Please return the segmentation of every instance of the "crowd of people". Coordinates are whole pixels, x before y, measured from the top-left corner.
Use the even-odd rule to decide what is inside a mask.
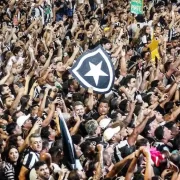
[[[180,133],[179,129],[180,113],[180,2],[176,0],[143,0],[143,14],[131,14],[131,4],[130,0],[41,0],[0,0],[0,7],[0,148],[0,180],[64,180],[98,180],[102,179],[151,180],[167,179],[180,180]],[[83,88],[75,78],[70,74],[69,70],[78,57],[83,53],[100,45],[104,48],[112,60],[115,71],[115,79],[113,89],[107,94],[96,94],[91,87],[87,89]],[[80,161],[82,169],[70,168],[64,152],[59,117],[61,113],[66,123],[74,145],[76,154]],[[153,40],[158,41],[157,53],[153,58],[150,46]]]

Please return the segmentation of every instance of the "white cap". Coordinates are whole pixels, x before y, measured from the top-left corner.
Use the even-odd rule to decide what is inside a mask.
[[[111,121],[111,119],[109,118],[105,118],[103,119],[99,122],[99,126],[103,129],[104,129],[108,126]]]
[[[120,131],[120,126],[115,127],[117,128],[108,128],[104,131],[103,136],[103,137],[106,142],[110,140],[114,135]]]
[[[30,118],[30,113],[29,115],[25,116],[27,115],[23,115],[18,118],[16,122],[20,127],[24,124],[24,122]]]

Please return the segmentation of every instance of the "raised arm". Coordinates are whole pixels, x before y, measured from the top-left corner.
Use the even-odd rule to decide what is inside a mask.
[[[133,176],[137,162],[138,159],[140,154],[140,150],[139,150],[135,152],[135,156],[132,160],[129,167],[125,177],[125,180],[130,180],[134,177]]]
[[[50,107],[50,109],[48,113],[48,115],[44,121],[42,123],[42,127],[45,127],[49,125],[54,115],[55,109],[55,104],[58,103],[58,99],[56,98],[53,102]]]
[[[72,55],[67,61],[64,65],[65,69],[69,66],[71,66],[72,65],[74,60],[75,60],[76,56],[79,51],[79,46],[75,46],[74,49],[74,51]]]
[[[126,76],[127,74],[127,66],[125,56],[125,50],[122,49],[121,52],[120,66],[120,73],[122,76]]]
[[[103,166],[103,145],[99,144],[97,145],[98,153],[98,166],[97,166],[95,175],[93,176],[93,180],[99,180],[101,178]]]
[[[106,178],[114,178],[116,174],[118,174],[121,170],[126,164],[126,163],[134,158],[135,154],[136,153],[133,153],[123,159],[117,163],[116,163],[112,169],[106,176]]]
[[[123,122],[125,125],[126,128],[130,123],[132,119],[132,117],[135,107],[136,102],[134,101],[135,102],[131,102],[130,105],[130,110],[127,117]]]
[[[12,104],[11,108],[10,109],[10,113],[13,114],[14,112],[15,111],[16,111],[18,106],[20,102],[21,97],[24,95],[24,87],[23,87],[21,88],[20,88],[18,93],[13,103]]]
[[[134,145],[137,139],[139,134],[143,131],[146,125],[146,124],[148,121],[150,117],[150,115],[149,117],[150,112],[153,112],[151,111],[146,112],[148,113],[144,119],[139,125],[135,127],[132,133],[128,138],[128,143],[130,146]]]
[[[81,121],[80,117],[75,115],[74,120],[75,118],[76,124],[73,126],[74,127],[70,129],[70,132],[71,136],[76,134],[79,129],[79,128]]]
[[[88,101],[86,106],[89,111],[91,111],[93,108],[93,88],[88,88]]]
[[[151,160],[151,156],[149,151],[145,148],[144,149],[143,147],[142,152],[146,159],[146,165],[144,177],[144,180],[151,180],[152,178],[152,171]]]

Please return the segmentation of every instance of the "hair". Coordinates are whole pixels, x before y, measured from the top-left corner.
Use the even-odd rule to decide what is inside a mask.
[[[172,130],[174,125],[177,124],[173,121],[169,121],[171,122],[167,122],[164,126],[168,128],[170,130]]]
[[[173,144],[175,149],[180,150],[180,134],[176,135],[176,137],[174,139],[174,143]]]
[[[130,146],[130,147],[127,145],[126,145],[121,148],[119,148],[119,150],[121,153],[121,157],[124,158],[126,157],[135,151],[135,146]]]
[[[32,112],[32,111],[35,107],[39,107],[39,105],[37,104],[33,104],[30,108],[30,112]]]
[[[130,60],[130,61],[136,63],[134,62],[138,62],[136,61],[142,58],[138,55],[135,55],[131,57]]]
[[[80,178],[78,174],[77,170],[74,170],[70,171],[70,172],[68,176],[68,180],[80,180]]]
[[[73,108],[75,108],[75,106],[79,106],[80,105],[84,106],[84,105],[81,101],[77,101],[73,103]]]
[[[108,100],[104,98],[105,99],[101,99],[99,103],[99,104],[104,103],[108,104],[109,106],[109,101]]]
[[[144,176],[140,173],[135,173],[133,179],[134,180],[144,180]]]
[[[61,149],[63,146],[62,139],[59,139],[54,142],[54,146],[59,146]]]
[[[45,126],[47,127],[43,127],[41,130],[41,137],[47,139],[49,139],[50,132],[49,131],[49,126]]]
[[[141,57],[144,58],[146,54],[147,53],[150,51],[144,51],[141,53]]]
[[[146,35],[146,31],[147,27],[150,27],[147,25],[145,25],[140,31],[141,38],[143,35]]]
[[[142,146],[147,146],[148,140],[144,138],[142,139],[137,140],[136,145],[136,149],[140,149],[138,148]]]
[[[108,38],[103,38],[100,40],[100,44],[103,45],[108,44],[106,43],[111,43],[110,40],[106,39]]]
[[[87,29],[85,30],[89,30],[89,27],[94,24],[90,23],[88,23],[85,28]]]
[[[8,98],[12,98],[11,97],[10,95],[3,95],[2,97],[2,101],[4,105],[6,102],[7,97]]]
[[[49,154],[50,154],[52,158],[54,157],[58,157],[56,156],[60,153],[58,152],[62,152],[62,147],[58,146],[53,146],[55,147],[51,147],[49,150]]]
[[[46,162],[42,161],[37,161],[34,166],[34,167],[36,171],[42,166],[46,164]]]
[[[157,127],[154,133],[156,138],[159,140],[162,140],[164,136],[164,129],[163,128],[165,127],[162,126],[158,126],[160,127]]]
[[[128,84],[132,78],[136,78],[135,77],[134,75],[128,75],[124,78],[123,83],[123,85],[128,86]]]
[[[151,82],[151,87],[157,87],[159,82],[159,80],[155,80]]]
[[[146,124],[145,128],[144,129],[141,134],[145,137],[148,137],[148,133],[149,135],[148,131],[150,130],[150,124],[155,120],[155,116],[154,116],[150,118],[149,118],[147,123]]]
[[[144,95],[143,100],[145,102],[149,104],[147,105],[151,105],[151,95],[153,94],[149,94],[145,96]]]
[[[148,19],[152,20],[155,13],[158,13],[153,11],[152,12],[152,7],[150,11],[151,13],[150,14],[150,18]],[[156,26],[156,25],[155,24],[155,26]]]
[[[12,146],[9,146],[5,153],[6,153],[6,160],[9,162],[11,162],[9,157],[9,153],[12,148],[13,150],[13,148],[17,150],[19,154],[18,148],[16,146],[10,145]]]
[[[170,109],[171,111],[174,105],[174,102],[172,101],[168,101],[170,102],[165,103],[164,108],[165,112],[168,113],[170,112]]]
[[[9,123],[6,127],[6,131],[7,131],[9,135],[13,135],[14,133],[14,131],[17,125],[17,123],[13,122],[11,123]]]
[[[14,134],[10,136],[8,140],[8,147],[13,145],[14,146],[18,148],[18,143],[17,145],[18,137],[21,135]]]
[[[12,115],[12,118],[14,122],[16,122],[18,118],[18,117],[15,115],[21,111],[19,110],[15,111]]]
[[[138,14],[135,18],[137,22],[141,23],[145,22],[144,16],[140,14]]]
[[[19,47],[14,47],[12,51],[14,55],[18,54],[18,53],[22,48],[18,46]]]
[[[128,101],[129,100],[126,99],[122,100],[119,104],[119,109],[124,112],[126,112],[127,105]]]
[[[171,62],[166,62],[164,65],[164,69],[166,73],[168,70],[169,70]]]
[[[76,134],[72,136],[72,140],[74,144],[78,145],[81,141],[82,136],[78,134]]]
[[[69,79],[68,82],[68,87],[69,89],[71,85],[73,85],[75,79],[73,78],[71,79]]]
[[[97,20],[97,18],[93,17],[90,19],[90,22],[91,24],[93,20]]]
[[[0,93],[2,96],[3,88],[9,86],[5,84],[1,84],[3,85],[0,85]]]
[[[31,139],[34,138],[41,138],[40,134],[34,133],[32,134],[31,134],[29,138],[29,142],[32,143]]]
[[[72,101],[74,102],[78,101],[83,102],[83,98],[82,94],[78,93],[73,93],[72,96]]]
[[[92,173],[96,170],[95,163],[97,162],[92,161],[89,163],[88,170],[87,169],[86,174],[87,178],[89,178],[93,176],[94,174]]]
[[[47,149],[49,148],[49,144],[48,140],[44,140],[42,144],[42,150]]]
[[[142,103],[138,103],[138,105],[137,103],[134,110],[134,114],[137,116],[138,116],[142,106]]]
[[[3,143],[4,140],[0,138],[0,153],[4,152]]]
[[[170,156],[170,160],[179,167],[177,168],[180,168],[180,154],[178,153],[174,153]]]
[[[81,151],[82,151],[85,157],[87,157],[89,150],[90,144],[91,146],[91,141],[88,140],[84,142],[79,146],[81,147]]]
[[[20,100],[21,106],[22,108],[20,109],[23,109],[27,106],[28,102],[30,99],[30,95],[25,95],[23,96],[22,96]]]

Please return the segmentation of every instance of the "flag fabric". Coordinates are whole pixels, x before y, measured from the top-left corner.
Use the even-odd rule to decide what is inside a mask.
[[[101,45],[98,45],[97,47],[91,50],[88,50],[79,57],[74,64],[70,70],[71,73],[74,78],[77,79],[81,86],[87,89],[87,88],[92,87],[94,92],[101,94],[104,94],[110,92],[114,83],[114,67],[110,56],[104,49]]]
[[[148,46],[151,52],[151,60],[154,61],[155,61],[155,59],[156,57],[159,61],[160,57],[158,49],[159,45],[158,47],[159,44],[159,41],[155,39],[154,38]]]
[[[143,0],[131,0],[131,13],[138,14],[143,14]]]
[[[63,147],[64,159],[67,166],[70,170],[79,169],[77,170],[82,170],[82,166],[78,158],[77,157],[73,142],[68,129],[65,121],[61,112],[58,112],[60,124],[61,133],[62,137]]]

